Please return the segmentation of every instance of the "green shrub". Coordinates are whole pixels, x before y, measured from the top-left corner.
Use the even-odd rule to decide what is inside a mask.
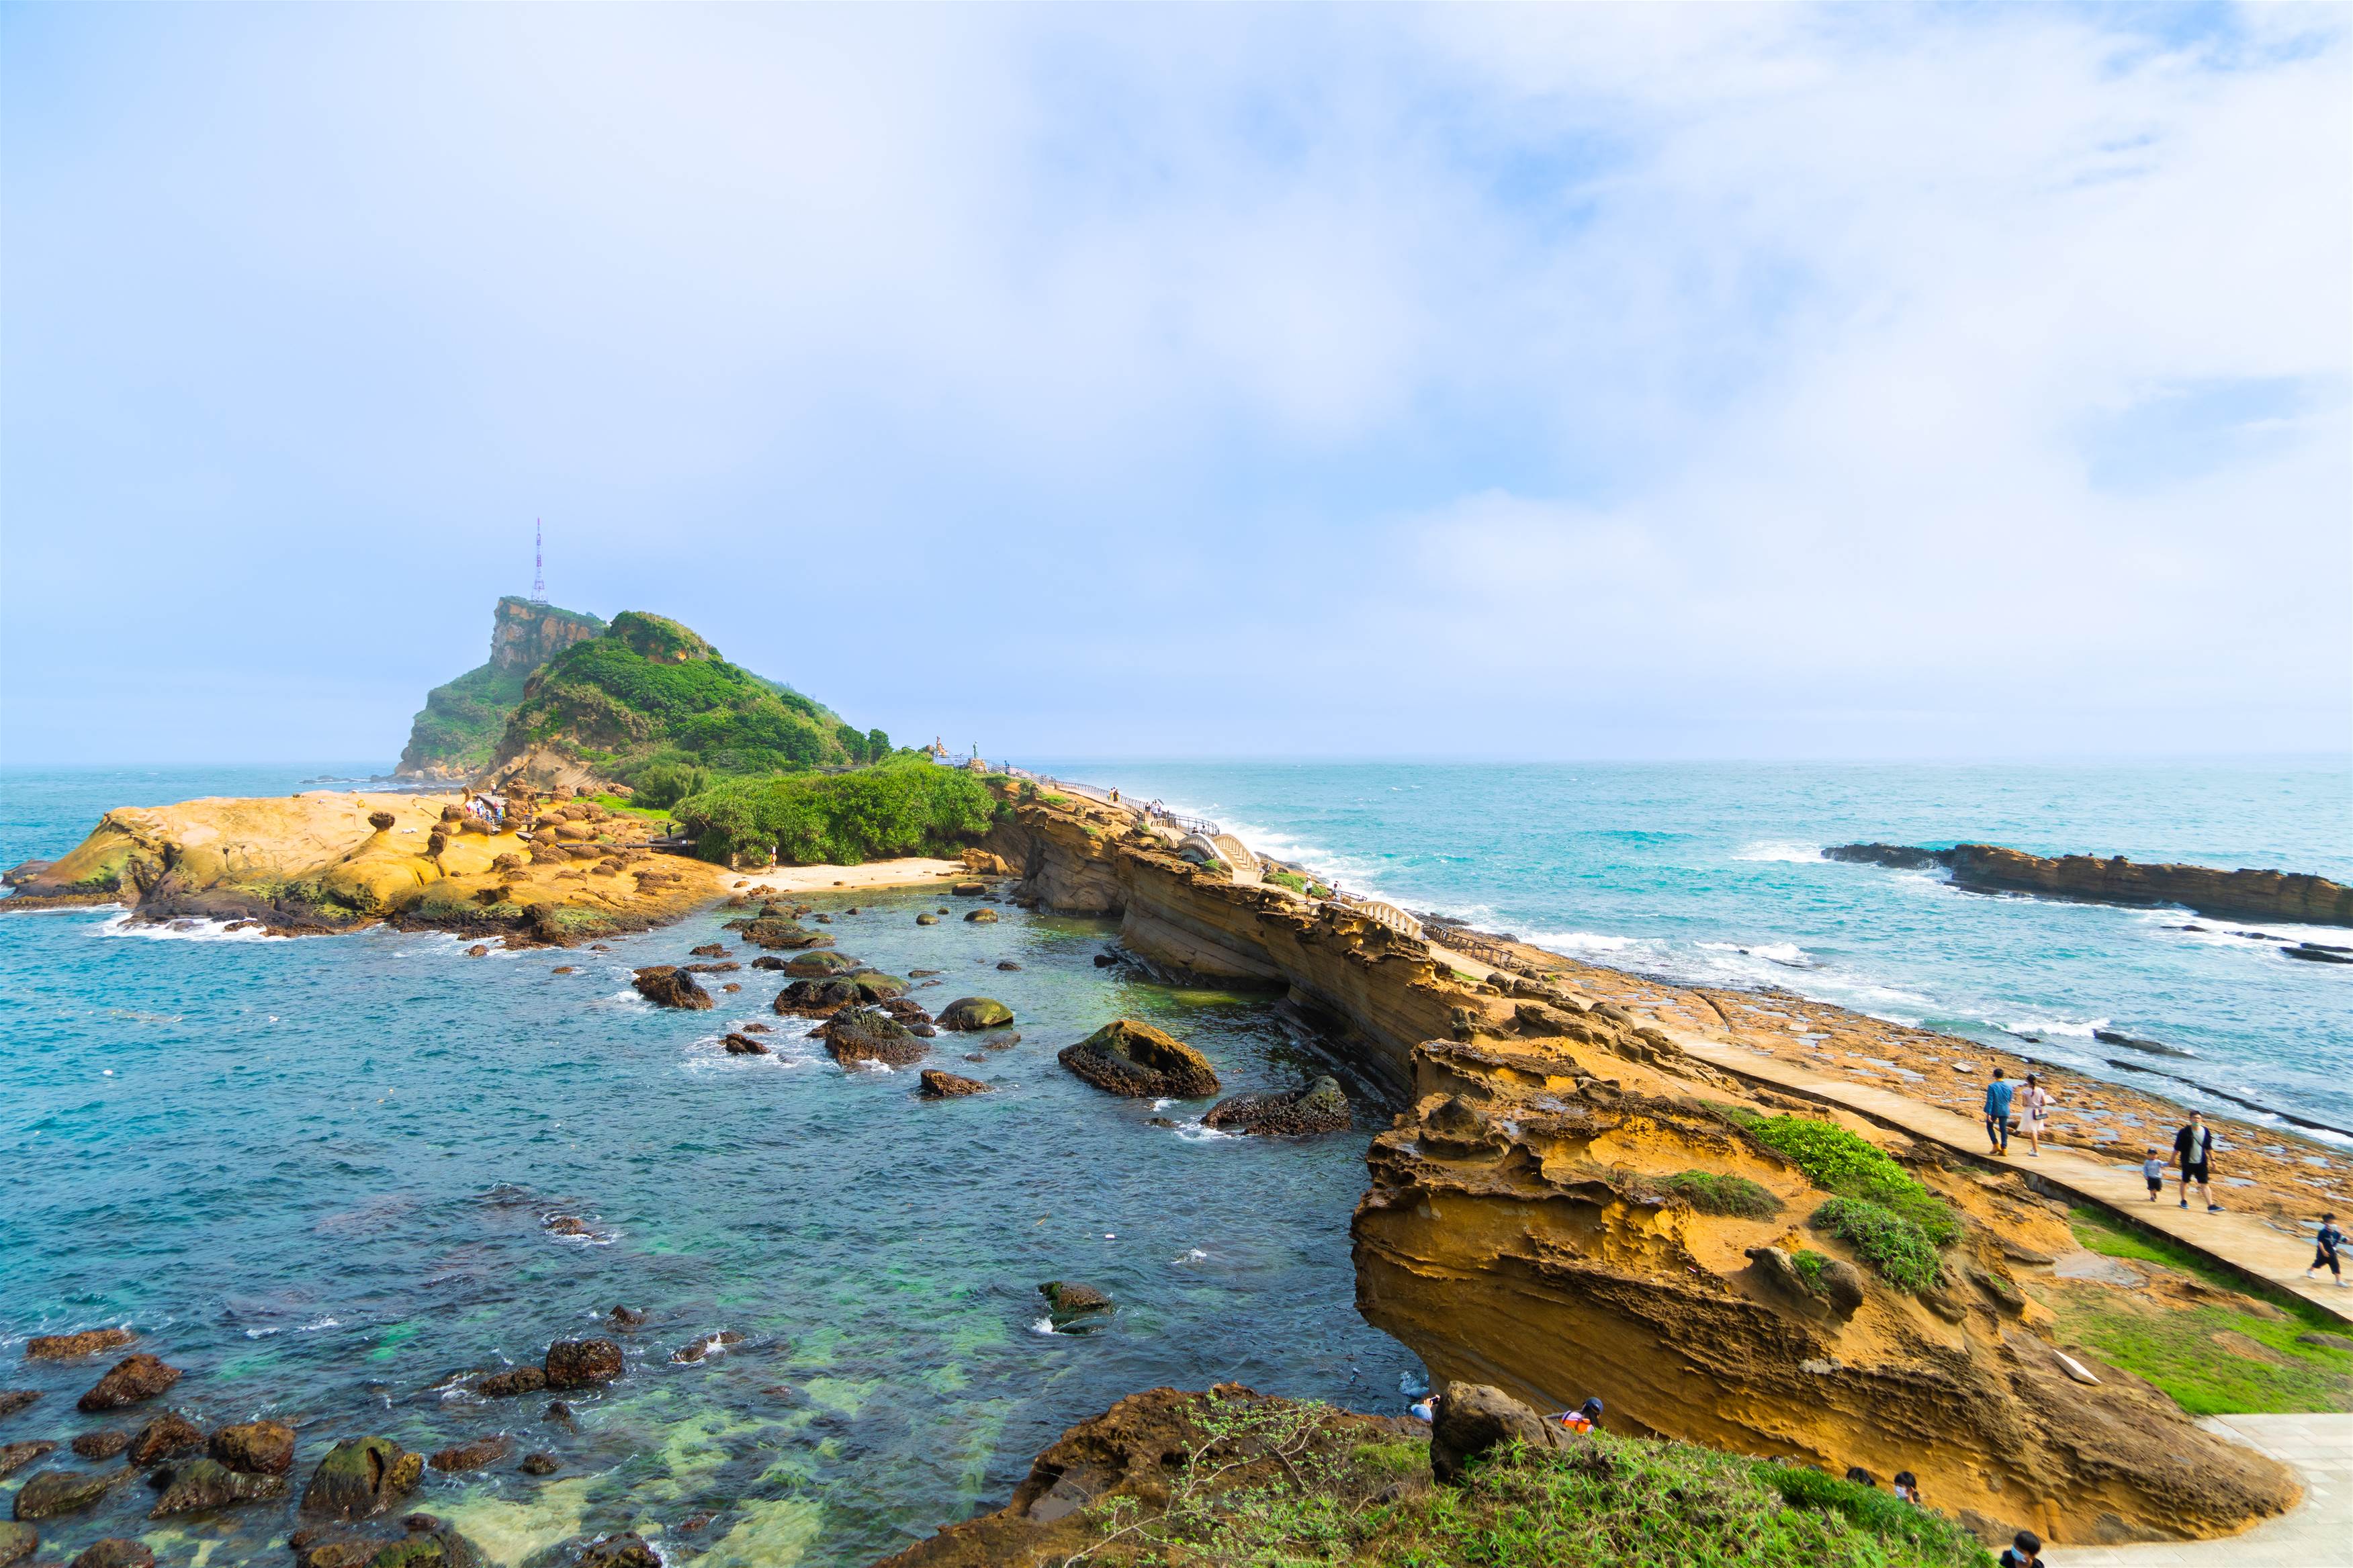
[[[1958,1219],[1948,1206],[1870,1142],[1829,1121],[1812,1118],[1781,1115],[1769,1118],[1737,1118],[1757,1141],[1796,1164],[1815,1185],[1841,1196],[1863,1200],[1909,1220],[1939,1247],[1951,1243],[1959,1234]]]
[[[1779,1213],[1784,1205],[1775,1194],[1756,1182],[1741,1176],[1691,1170],[1666,1178],[1659,1185],[1668,1194],[1682,1198],[1698,1212],[1735,1217],[1767,1219]]]
[[[950,851],[980,837],[994,822],[998,802],[977,777],[921,760],[894,757],[881,765],[842,774],[723,781],[674,805],[670,815],[695,841],[699,857],[723,863],[732,857],[772,854],[780,864],[857,864],[871,858]]]
[[[1941,1278],[1942,1265],[1936,1243],[1922,1226],[1880,1205],[1862,1199],[1831,1197],[1818,1208],[1809,1222],[1813,1227],[1847,1242],[1860,1258],[1897,1288],[1916,1293],[1933,1289]]]
[[[1791,1508],[1842,1516],[1861,1530],[1889,1542],[1898,1542],[1934,1560],[1945,1552],[1966,1561],[1969,1541],[1954,1524],[1928,1510],[1904,1501],[1886,1492],[1814,1469],[1766,1464],[1758,1466],[1758,1477],[1776,1490]]]
[[[1303,895],[1307,893],[1309,885],[1308,880],[1299,874],[1280,868],[1265,870],[1261,876],[1261,880]]]
[[[633,788],[632,805],[655,810],[670,806],[683,799],[709,789],[712,780],[708,770],[681,762],[659,761],[638,771]]]
[[[1830,1260],[1828,1256],[1818,1251],[1801,1248],[1790,1255],[1793,1268],[1808,1289],[1819,1294],[1822,1292],[1821,1277]]]

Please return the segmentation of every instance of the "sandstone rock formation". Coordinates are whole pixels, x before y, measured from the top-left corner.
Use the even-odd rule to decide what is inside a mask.
[[[2207,916],[2353,926],[2353,888],[2317,876],[2265,869],[2224,869],[2173,863],[2142,864],[2119,857],[2067,856],[2052,859],[1998,846],[1966,843],[1943,851],[1875,843],[1826,847],[1825,858],[1911,868],[1940,866],[1950,870],[1955,886],[1979,891],[2015,891],[2075,900],[2134,906],[2182,905]]]
[[[1131,1098],[1198,1098],[1217,1092],[1220,1083],[1206,1057],[1155,1026],[1137,1020],[1123,1018],[1113,1021],[1084,1040],[1058,1053],[1060,1064],[1084,1080],[1107,1092]]]
[[[1347,1130],[1354,1123],[1351,1107],[1336,1079],[1325,1074],[1302,1089],[1287,1094],[1241,1095],[1219,1101],[1202,1117],[1203,1125],[1219,1130],[1264,1135],[1303,1135]]]
[[[919,1093],[922,1098],[934,1100],[963,1097],[992,1091],[992,1085],[935,1069],[927,1069],[921,1073]]]

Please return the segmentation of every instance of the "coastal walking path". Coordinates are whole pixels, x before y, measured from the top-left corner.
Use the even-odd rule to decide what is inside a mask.
[[[2196,1201],[2188,1211],[2178,1207],[2177,1184],[2168,1183],[2159,1202],[2150,1204],[2138,1166],[2120,1167],[2073,1149],[2046,1144],[2039,1158],[2031,1157],[2015,1138],[2008,1158],[1989,1155],[1978,1147],[1985,1139],[1981,1122],[1890,1090],[1815,1075],[1770,1056],[1664,1025],[1662,1031],[1699,1059],[1730,1073],[1850,1109],[1878,1122],[1949,1147],[1984,1166],[2021,1170],[2038,1184],[2094,1203],[2248,1275],[2300,1296],[2341,1321],[2353,1325],[2353,1289],[2338,1288],[2326,1279],[2310,1282],[2302,1276],[2312,1257],[2313,1243],[2278,1229],[2263,1216],[2241,1212],[2207,1213]]]
[[[2012,1154],[2005,1159],[1983,1152],[1981,1122],[1892,1091],[1810,1073],[1770,1056],[1643,1016],[1648,1022],[1700,1060],[1735,1075],[1850,1110],[1875,1121],[1943,1145],[1985,1167],[2021,1169],[2041,1185],[2088,1201],[2170,1238],[2232,1269],[2293,1293],[2345,1323],[2353,1324],[2353,1289],[2302,1277],[2312,1258],[2312,1242],[2279,1230],[2260,1215],[2228,1211],[2208,1215],[2200,1205],[2186,1211],[2178,1207],[2178,1184],[2169,1182],[2159,1203],[2150,1204],[2138,1166],[2119,1167],[2069,1148],[2046,1144],[2040,1158],[2029,1157],[2014,1140]],[[1446,947],[1450,965],[1482,979],[1493,973],[1493,965]]]
[[[2237,1536],[2196,1542],[2140,1543],[2109,1547],[2050,1546],[2042,1556],[2051,1568],[2353,1568],[2353,1415],[2267,1414],[2211,1417],[2200,1424],[2218,1435],[2259,1449],[2297,1470],[2306,1490],[2297,1509]]]

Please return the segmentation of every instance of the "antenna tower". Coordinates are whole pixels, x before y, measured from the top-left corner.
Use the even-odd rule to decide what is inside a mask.
[[[534,575],[532,592],[533,602],[544,604],[546,600],[543,575],[543,528],[539,519],[534,519]]]

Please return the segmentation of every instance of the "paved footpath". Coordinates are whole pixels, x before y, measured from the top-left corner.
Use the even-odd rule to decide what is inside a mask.
[[[2302,1277],[2312,1258],[2312,1244],[2254,1214],[2180,1209],[2170,1183],[2161,1202],[2150,1205],[2138,1167],[2119,1167],[2073,1149],[2046,1145],[2040,1158],[2030,1157],[2016,1142],[2008,1159],[1986,1155],[1981,1122],[1893,1091],[1810,1073],[1777,1058],[1716,1039],[1660,1026],[1695,1058],[1737,1076],[1840,1105],[1882,1123],[1950,1147],[1987,1166],[2021,1169],[2045,1186],[2097,1203],[2231,1267],[2294,1293],[2353,1325],[2353,1290]]]
[[[2202,1421],[2207,1429],[2264,1451],[2298,1470],[2306,1489],[2306,1501],[2292,1512],[2234,1537],[2188,1542],[2150,1542],[2112,1547],[2051,1547],[2042,1554],[2050,1568],[2353,1568],[2353,1415],[2242,1415]]]

